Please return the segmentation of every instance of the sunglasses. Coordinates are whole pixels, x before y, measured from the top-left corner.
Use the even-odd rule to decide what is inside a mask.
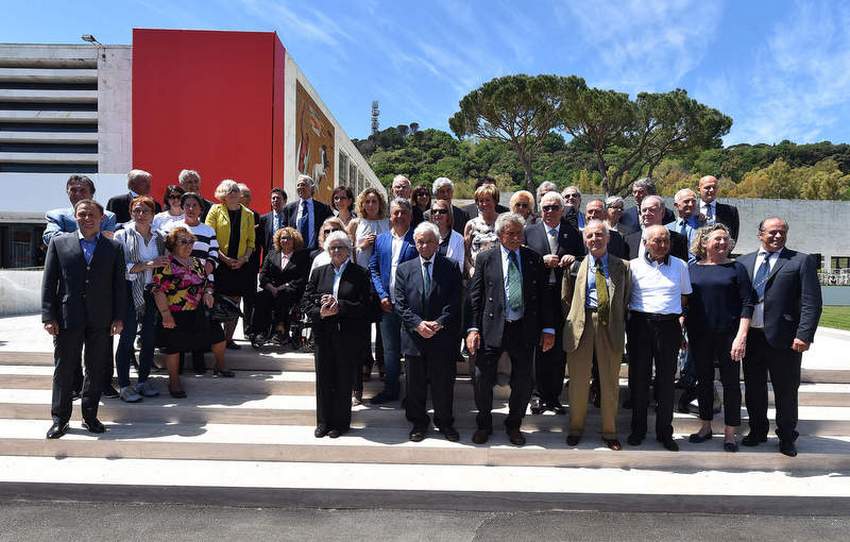
[[[183,238],[177,240],[177,244],[180,245],[186,246],[187,245],[193,245],[195,241],[192,239],[187,239]]]
[[[321,232],[325,235],[327,235],[333,232],[338,231],[343,231],[339,229],[325,229]]]
[[[438,215],[442,214],[443,215],[448,214],[448,210],[444,209],[432,209],[431,212],[432,214],[436,214]]]
[[[547,205],[542,207],[543,212],[552,212],[560,210],[562,208],[558,205]]]
[[[524,203],[520,202],[521,203],[516,203],[515,202],[514,207],[519,208],[529,208],[530,205],[528,203]]]
[[[342,195],[338,195],[333,197],[334,201],[346,200],[349,199],[347,196]]]
[[[576,199],[580,198],[580,195],[576,194],[565,194],[563,197],[566,199]]]

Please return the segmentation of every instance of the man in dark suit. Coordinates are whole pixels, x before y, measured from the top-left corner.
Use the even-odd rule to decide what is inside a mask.
[[[608,230],[608,240],[606,252],[624,260],[629,260],[629,248],[622,235],[618,232],[613,230]],[[585,223],[595,219],[607,224],[607,207],[604,201],[600,199],[593,199],[588,201],[585,207]]]
[[[474,202],[465,206],[461,209],[467,216],[469,221],[479,215],[479,211],[476,203]],[[485,176],[478,179],[475,184],[475,190],[486,184],[496,185],[496,181],[491,177]],[[498,202],[496,202],[496,210],[497,214],[508,212],[509,208],[502,205]]]
[[[643,256],[645,248],[642,238],[643,232],[646,228],[656,225],[662,225],[662,219],[664,207],[662,199],[654,194],[643,198],[641,205],[641,224],[642,228],[630,233],[625,236],[625,241],[629,248],[629,255],[628,259],[632,259]],[[669,254],[678,258],[686,262],[688,261],[688,252],[687,239],[680,234],[674,231],[670,231],[670,247]]]
[[[648,177],[644,177],[634,182],[632,186],[632,194],[635,201],[635,206],[626,209],[619,223],[625,230],[630,231],[641,230],[641,225],[640,217],[643,199],[647,196],[652,195],[657,195],[657,190],[654,181]],[[666,208],[662,201],[663,214],[661,220],[661,224],[665,225],[676,220],[672,210]]]
[[[285,226],[285,221],[284,208],[286,204],[287,196],[284,190],[278,187],[271,189],[271,211],[261,216],[256,243],[258,247],[262,247],[263,252],[262,259],[274,249],[273,241],[274,233]]]
[[[184,169],[180,171],[178,178],[178,184],[188,193],[201,194],[201,178],[198,172],[194,170]],[[204,223],[212,205],[212,202],[202,198],[201,201],[201,210],[200,221]]]
[[[581,210],[581,194],[579,190],[576,186],[569,186],[561,192],[565,205],[564,218],[573,225],[576,229],[581,230],[584,228],[585,218]]]
[[[468,214],[462,209],[452,204],[453,194],[453,182],[449,179],[445,177],[439,177],[433,182],[432,189],[434,199],[447,201],[451,206],[453,218],[453,223],[452,228],[463,236],[466,224],[470,218]],[[424,213],[424,220],[430,221],[430,210]],[[476,208],[476,216],[477,214],[477,206]]]
[[[310,176],[301,174],[296,184],[296,191],[299,199],[288,204],[284,209],[285,225],[292,227],[300,232],[304,240],[304,248],[311,251],[318,247],[318,231],[325,220],[333,215],[332,211],[329,206],[313,199],[316,184]]]
[[[135,197],[143,195],[149,195],[151,187],[151,174],[146,171],[138,169],[133,169],[127,175],[128,180],[127,183],[129,193],[110,198],[107,203],[107,210],[115,214],[117,224],[123,224],[131,221],[130,210],[130,204]],[[161,205],[154,200],[156,214],[162,211]]]
[[[766,441],[769,425],[767,416],[768,402],[767,377],[769,372],[775,399],[777,433],[780,452],[791,457],[797,454],[795,442],[798,436],[796,429],[798,414],[798,390],[800,382],[802,353],[808,350],[813,341],[822,309],[821,290],[817,275],[817,263],[815,257],[786,248],[788,225],[783,218],[771,217],[760,222],[758,234],[761,245],[758,251],[739,257],[738,261],[745,266],[752,280],[756,304],[750,326],[744,363],[745,401],[749,417],[750,433],[741,441],[744,446],[755,446]]]
[[[78,232],[61,234],[53,238],[48,248],[42,286],[42,320],[46,331],[54,337],[54,351],[55,363],[51,412],[53,423],[47,434],[48,439],[58,439],[66,433],[72,410],[72,396],[75,370],[84,362],[86,370],[82,391],[82,407],[83,427],[93,433],[101,433],[106,430],[96,417],[105,374],[111,367],[112,357],[110,335],[119,335],[123,327],[122,316],[126,310],[126,273],[123,249],[120,244],[100,234],[100,226],[104,211],[100,204],[92,200],[80,200],[75,206],[75,214],[79,227]],[[81,360],[84,345],[85,357]]]
[[[740,222],[738,209],[734,206],[717,202],[719,181],[714,176],[708,175],[701,178],[699,182],[700,202],[699,211],[701,215],[705,217],[705,224],[712,225],[719,222],[729,227],[731,237],[737,242],[739,232]]]
[[[507,352],[511,359],[509,413],[504,423],[511,444],[523,446],[526,440],[519,429],[533,390],[533,359],[537,343],[541,344],[544,352],[552,348],[555,342],[554,323],[549,304],[544,302],[546,273],[542,258],[530,248],[522,246],[524,219],[515,213],[503,213],[496,221],[495,230],[500,242],[499,246],[481,253],[477,256],[474,274],[469,285],[471,316],[466,342],[470,354],[475,355],[479,349],[475,370],[475,402],[478,410],[477,425],[472,441],[477,444],[486,443],[492,433],[492,401],[498,361],[503,352]]]
[[[410,227],[415,228],[420,223],[424,221],[423,211],[412,201],[412,187],[411,182],[407,176],[399,174],[394,177],[391,187],[392,198],[401,198],[406,199],[411,202],[412,208],[411,223]]]
[[[414,238],[419,256],[398,266],[395,288],[395,312],[400,316],[402,323],[401,350],[405,357],[407,369],[405,408],[407,419],[414,425],[408,437],[416,443],[425,438],[430,421],[426,411],[427,390],[429,382],[434,410],[434,424],[448,441],[456,441],[460,438],[454,426],[453,409],[453,396],[460,325],[460,314],[462,294],[462,279],[458,265],[437,253],[440,238],[437,226],[431,223],[421,223],[414,231]]]
[[[526,245],[540,255],[546,268],[544,284],[544,303],[550,304],[550,313],[554,317],[555,341],[554,347],[544,353],[538,346],[535,361],[535,388],[530,405],[532,414],[539,414],[548,409],[558,414],[566,414],[566,410],[560,401],[566,367],[566,359],[561,340],[563,321],[563,314],[560,299],[561,282],[564,270],[585,253],[580,231],[563,218],[565,203],[561,195],[554,191],[543,195],[540,205],[542,220],[526,226],[524,232]]]
[[[397,198],[390,203],[390,230],[381,234],[376,238],[369,265],[373,285],[381,306],[382,313],[380,323],[385,369],[384,390],[370,399],[371,404],[380,404],[397,400],[399,396],[400,359],[401,355],[401,320],[398,314],[394,311],[397,273],[398,266],[407,261],[416,258],[417,254],[413,238],[413,231],[410,227],[411,215],[411,205],[409,199]]]

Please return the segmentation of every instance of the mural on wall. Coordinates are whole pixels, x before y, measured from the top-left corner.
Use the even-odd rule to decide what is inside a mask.
[[[321,202],[329,203],[335,183],[333,159],[335,155],[335,135],[334,126],[321,110],[300,82],[296,81],[296,111],[297,171],[312,177],[318,186],[314,197]]]

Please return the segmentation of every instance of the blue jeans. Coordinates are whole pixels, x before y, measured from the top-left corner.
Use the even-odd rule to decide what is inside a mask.
[[[115,358],[119,387],[125,387],[130,385],[129,371],[130,367],[130,358],[133,351],[133,344],[136,337],[138,325],[135,308],[132,297],[131,284],[128,280],[127,286],[128,296],[127,313],[125,317],[123,330],[120,336]],[[138,382],[145,382],[149,376],[153,361],[157,310],[153,297],[149,292],[145,292],[145,309],[141,324],[141,349],[138,360]]]
[[[401,347],[401,318],[394,312],[389,313],[383,312],[380,324],[380,329],[383,342],[385,374],[385,380],[384,393],[394,398],[399,396],[399,386]]]

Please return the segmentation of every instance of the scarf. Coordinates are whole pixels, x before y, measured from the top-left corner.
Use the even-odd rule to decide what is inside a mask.
[[[131,222],[124,225],[124,230],[127,232],[124,238],[125,253],[129,263],[135,264],[142,263],[139,251],[139,245],[143,240],[141,234],[136,231],[135,226],[135,222]],[[144,295],[145,287],[144,280],[138,278],[135,280],[130,280],[130,273],[128,267],[127,278],[131,284],[131,291],[137,319],[141,318],[145,310],[145,300]],[[164,243],[160,233],[152,229],[151,233],[156,243],[159,255],[164,253]]]

